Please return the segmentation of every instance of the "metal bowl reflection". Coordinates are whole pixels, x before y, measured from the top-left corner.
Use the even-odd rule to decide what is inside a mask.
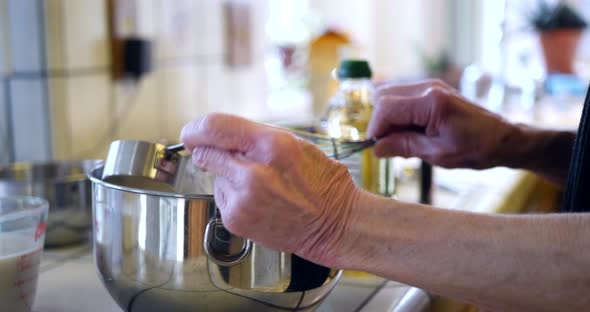
[[[87,160],[83,161],[58,161],[43,163],[15,163],[5,166],[0,166],[0,196],[26,195],[40,197],[46,199],[50,204],[45,246],[59,246],[81,242],[87,239],[92,227],[91,196],[91,184],[87,176],[90,170],[97,166],[101,162],[96,160]]]

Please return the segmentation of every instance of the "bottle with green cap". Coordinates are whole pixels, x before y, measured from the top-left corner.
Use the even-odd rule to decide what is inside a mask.
[[[337,92],[329,101],[327,110],[320,120],[320,129],[326,134],[332,137],[357,140],[366,138],[366,133],[373,109],[373,93],[372,72],[368,61],[360,59],[344,59],[334,73],[339,81],[339,87]],[[372,148],[342,161],[348,166],[356,184],[374,193],[389,196],[393,195],[395,190],[393,167],[390,159],[379,159],[374,156]]]
[[[335,75],[339,81],[339,88],[335,95],[329,101],[327,110],[321,120],[321,128],[330,136],[339,138],[356,139],[360,139],[364,136],[372,111],[372,101],[373,86],[371,81],[372,73],[369,65],[366,60],[343,60],[335,71]]]

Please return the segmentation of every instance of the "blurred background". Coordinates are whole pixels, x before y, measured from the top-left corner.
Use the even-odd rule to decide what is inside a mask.
[[[365,58],[369,60],[376,80],[411,81],[428,77],[437,77],[459,88],[465,96],[511,119],[556,127],[576,128],[590,73],[590,37],[580,29],[574,55],[567,58],[565,68],[548,68],[540,41],[544,30],[534,20],[545,13],[539,0],[504,1],[496,0],[367,0],[363,1],[309,0],[0,0],[0,162],[103,158],[110,142],[120,138],[174,143],[184,123],[213,111],[229,112],[264,122],[306,123],[321,115],[338,84],[330,74],[341,58]],[[590,0],[570,0],[563,2],[584,20],[590,18]]]

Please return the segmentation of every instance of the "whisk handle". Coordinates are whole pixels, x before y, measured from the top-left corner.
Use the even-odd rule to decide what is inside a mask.
[[[173,145],[166,147],[166,151],[170,153],[177,153],[185,149],[183,142],[179,144]]]

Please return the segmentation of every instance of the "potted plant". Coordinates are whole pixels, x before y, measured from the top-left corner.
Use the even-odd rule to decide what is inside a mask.
[[[540,0],[538,5],[530,14],[529,19],[532,26],[539,34],[540,41],[543,51],[546,67],[548,73],[564,73],[569,74],[573,73],[573,63],[579,42],[583,31],[587,26],[586,21],[572,8],[568,5],[560,1],[556,4],[551,4],[544,0]]]

